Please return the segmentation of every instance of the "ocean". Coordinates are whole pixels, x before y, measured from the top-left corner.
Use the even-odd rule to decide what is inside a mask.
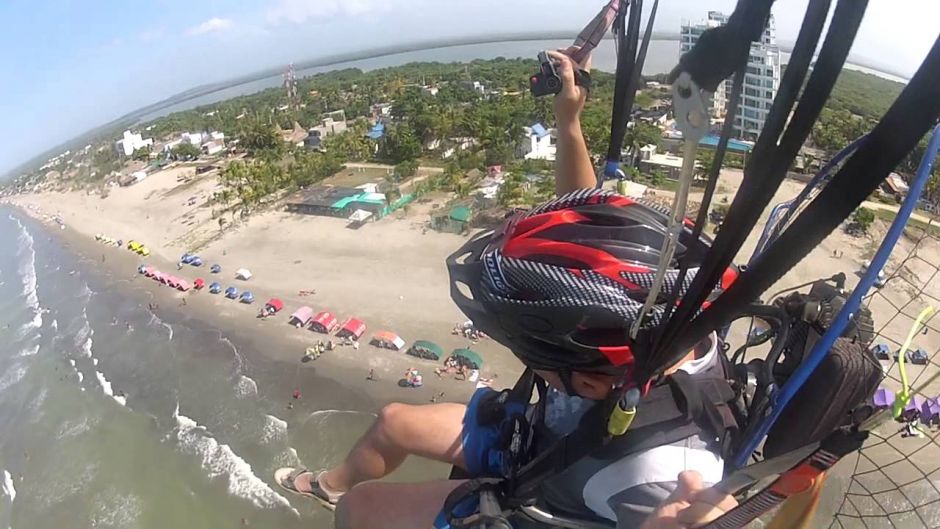
[[[130,278],[111,277],[92,260],[78,258],[65,240],[38,223],[5,207],[0,212],[0,383],[0,528],[214,528],[251,526],[269,528],[331,527],[333,517],[317,503],[285,493],[270,480],[277,467],[303,465],[313,469],[335,464],[372,421],[377,404],[352,388],[300,371],[294,363],[276,362],[256,352],[261,345],[181,314],[158,311],[163,319],[149,311],[147,291]],[[441,474],[441,468],[414,461],[395,477],[406,480]],[[286,408],[292,386],[304,390],[294,409]]]

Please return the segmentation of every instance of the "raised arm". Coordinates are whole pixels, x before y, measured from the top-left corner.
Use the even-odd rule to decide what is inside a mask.
[[[562,91],[555,96],[554,107],[556,119],[556,129],[557,133],[555,171],[556,193],[562,194],[579,189],[592,188],[596,185],[596,176],[581,129],[580,118],[588,90],[576,84],[574,78],[575,68],[590,69],[590,58],[586,59],[585,65],[578,65],[565,52],[555,51],[548,54],[558,62],[557,70],[563,81]]]

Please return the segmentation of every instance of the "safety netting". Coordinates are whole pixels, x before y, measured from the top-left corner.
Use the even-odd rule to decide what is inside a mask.
[[[862,450],[843,459],[830,473],[817,513],[815,526],[844,528],[917,527],[940,527],[940,429],[930,407],[940,395],[940,379],[932,379],[940,370],[940,322],[934,313],[917,331],[903,366],[915,402],[905,414],[904,422],[888,421],[872,431]],[[919,314],[928,306],[940,308],[940,225],[920,213],[910,221],[885,270],[884,285],[871,291],[864,301],[874,316],[876,334],[871,347],[880,349],[884,378],[881,385],[885,395],[892,395],[902,387],[902,369],[897,356]]]

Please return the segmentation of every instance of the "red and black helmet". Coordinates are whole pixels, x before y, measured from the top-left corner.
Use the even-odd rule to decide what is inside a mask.
[[[500,230],[480,234],[448,258],[452,298],[476,326],[507,347],[528,366],[535,369],[592,372],[632,376],[634,369],[649,369],[642,364],[646,348],[630,340],[627,331],[640,312],[661,262],[660,250],[667,235],[668,213],[656,206],[603,190],[586,189],[569,193],[529,211],[512,215]],[[667,297],[673,290],[680,266],[689,268],[679,294],[689,287],[711,243],[705,236],[693,239],[689,221],[680,234],[674,257],[668,268],[662,294],[644,323],[645,330],[656,326],[662,317]],[[733,271],[723,278],[724,287],[735,277]]]

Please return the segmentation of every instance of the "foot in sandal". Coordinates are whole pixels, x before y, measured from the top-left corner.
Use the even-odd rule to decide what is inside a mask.
[[[333,509],[344,492],[336,492],[326,489],[322,484],[322,477],[325,471],[312,472],[308,470],[287,467],[276,470],[274,476],[275,480],[281,487],[290,492],[318,500],[327,508]]]

